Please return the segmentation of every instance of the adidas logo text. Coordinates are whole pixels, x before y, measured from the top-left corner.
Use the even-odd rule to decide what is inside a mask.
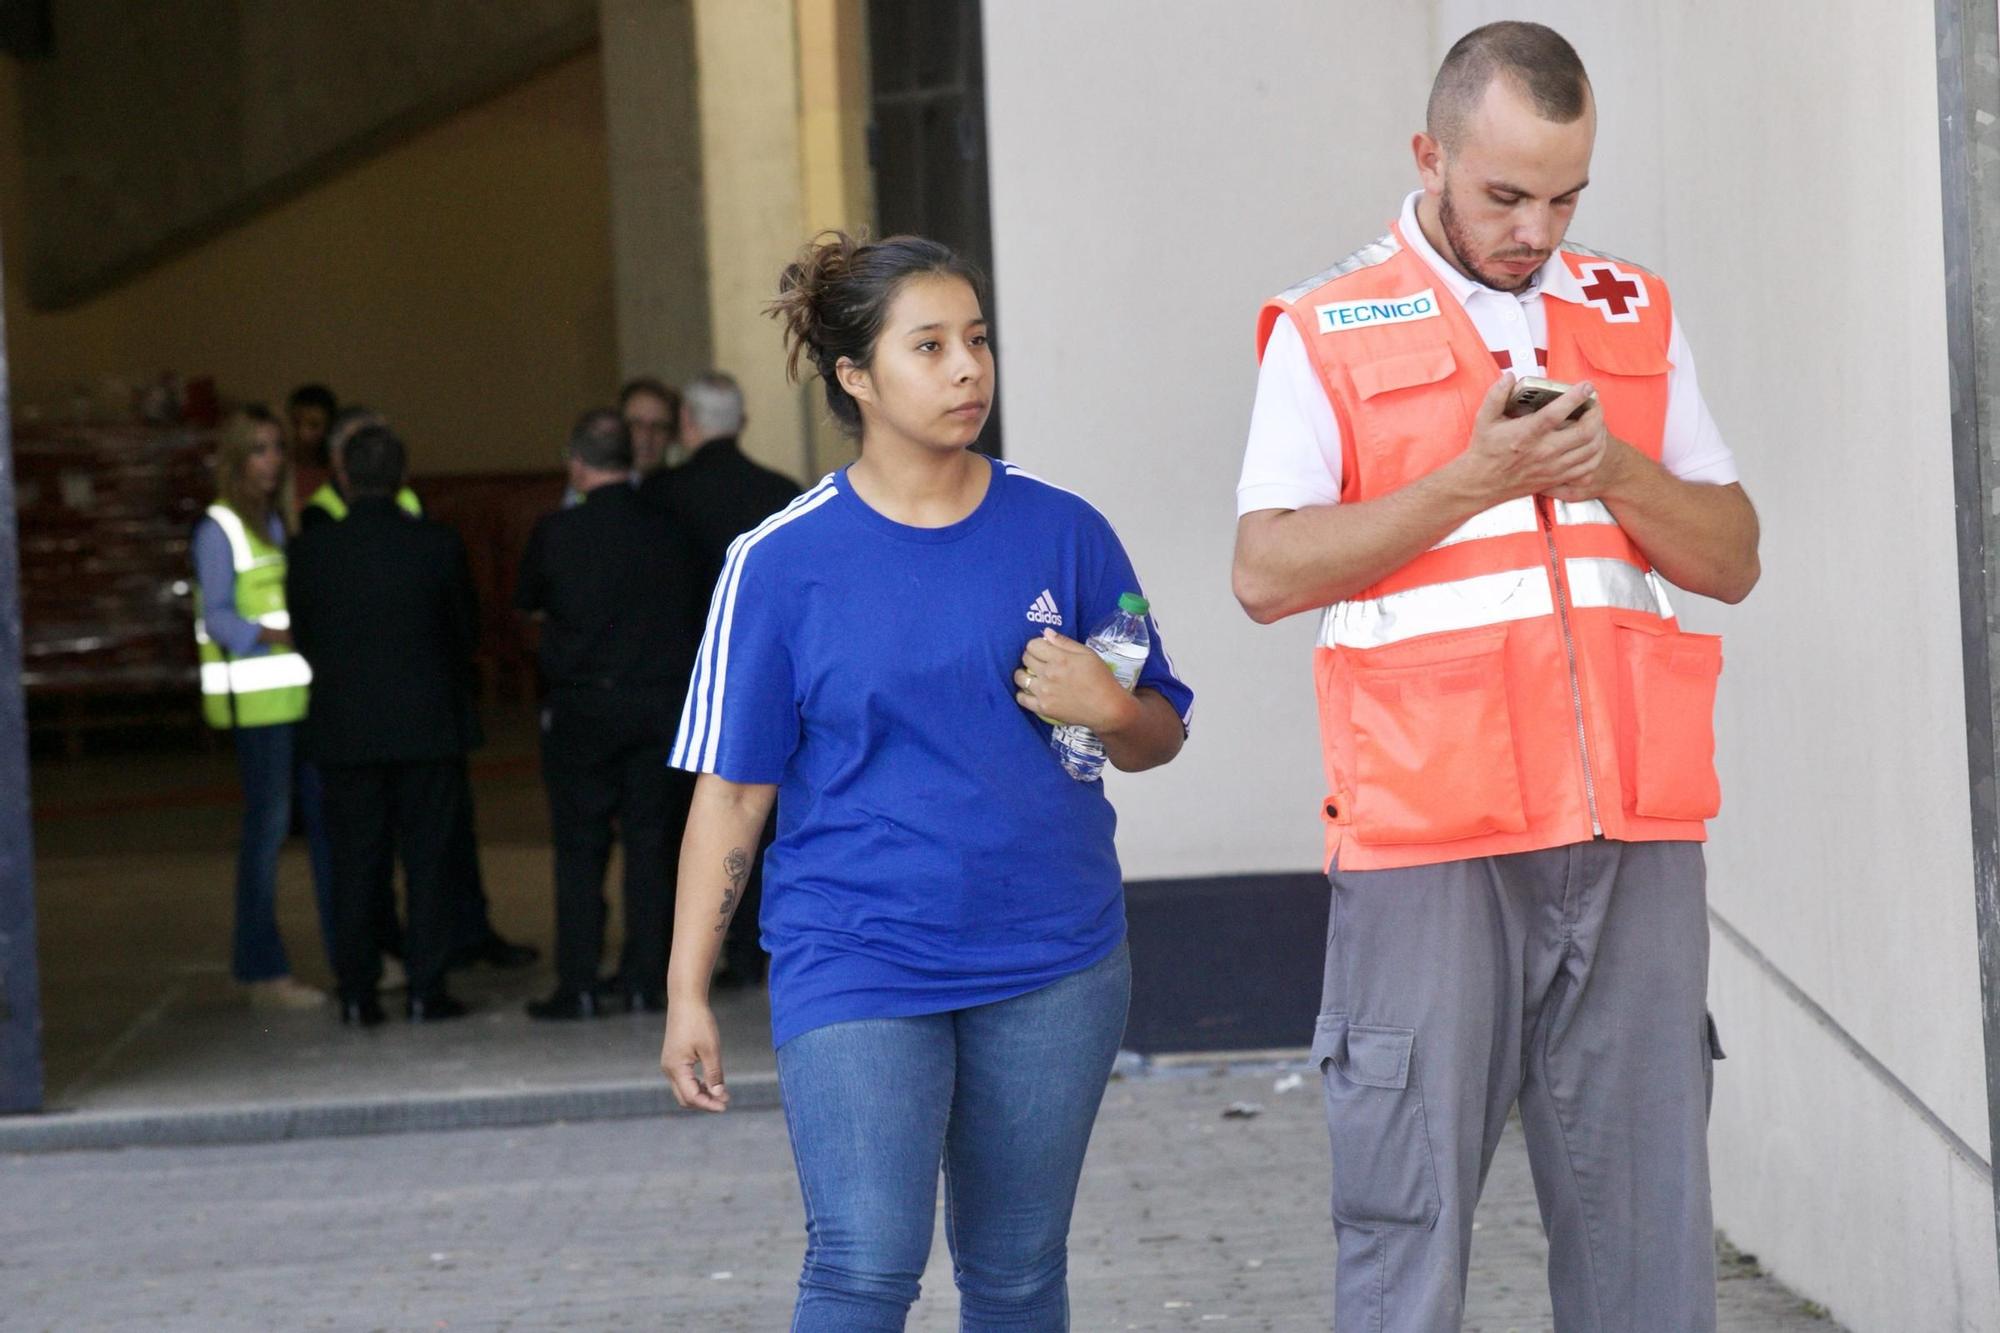
[[[1045,589],[1037,598],[1028,610],[1026,616],[1030,622],[1059,628],[1064,620],[1051,591]]]

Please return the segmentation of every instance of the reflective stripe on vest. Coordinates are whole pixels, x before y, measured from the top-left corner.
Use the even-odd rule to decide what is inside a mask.
[[[1565,502],[1528,495],[1477,513],[1409,562],[1322,613],[1315,668],[1330,794],[1325,804],[1329,861],[1349,870],[1416,865],[1559,846],[1592,838],[1699,839],[1718,801],[1712,761],[1712,710],[1720,641],[1679,631],[1662,581],[1602,501]],[[1268,303],[1258,318],[1259,352],[1277,318],[1292,319],[1343,431],[1342,503],[1368,501],[1399,490],[1463,453],[1477,406],[1496,374],[1492,355],[1466,313],[1393,227],[1389,236]],[[1616,319],[1588,302],[1545,296],[1550,377],[1596,383],[1610,432],[1657,462],[1665,423],[1672,300],[1659,279],[1620,262],[1616,277],[1641,284],[1645,298]],[[1373,323],[1320,319],[1318,311],[1392,304],[1431,290],[1435,314]],[[1563,261],[1580,281],[1612,261],[1566,250]]]
[[[215,728],[271,725],[297,721],[306,715],[311,671],[305,659],[293,650],[280,648],[232,659],[207,632],[197,591],[194,629],[200,661],[205,721]],[[290,629],[290,618],[284,602],[285,557],[282,549],[251,533],[235,510],[218,503],[207,510],[229,543],[235,577],[234,596],[238,616],[263,628]]]
[[[316,489],[306,502],[307,507],[319,507],[336,521],[343,520],[349,513],[348,503],[331,482],[326,482]],[[399,490],[395,497],[397,505],[413,517],[422,517],[423,509],[420,499],[412,489],[406,486]]]
[[[309,685],[312,679],[310,670],[302,656],[292,651],[261,656],[202,663],[201,672],[204,692],[213,695],[242,695]]]
[[[1533,564],[1344,601],[1324,609],[1318,643],[1324,647],[1374,648],[1426,635],[1555,614],[1554,595],[1543,560]],[[1674,616],[1662,580],[1649,570],[1613,557],[1568,557],[1564,563],[1573,608],[1615,607],[1667,619]],[[1538,533],[1539,521],[1533,498],[1521,497],[1477,514],[1431,548],[1433,552],[1495,537]],[[1619,526],[1600,500],[1579,503],[1555,502],[1555,521],[1558,526]]]

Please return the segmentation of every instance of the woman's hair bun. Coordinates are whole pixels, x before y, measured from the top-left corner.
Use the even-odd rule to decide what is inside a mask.
[[[845,232],[833,231],[817,235],[781,273],[777,298],[771,303],[770,312],[784,323],[788,347],[787,370],[794,382],[799,378],[799,362],[802,355],[811,359],[812,369],[822,374],[831,373],[831,363],[821,363],[825,318],[822,313],[830,291],[837,287],[851,270],[853,259],[862,243]]]

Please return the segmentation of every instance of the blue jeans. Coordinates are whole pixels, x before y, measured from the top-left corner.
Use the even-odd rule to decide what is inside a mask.
[[[318,766],[308,760],[299,759],[295,769],[296,795],[300,822],[307,837],[317,913],[321,930],[321,936],[330,969],[335,968],[331,845],[326,826],[324,811],[324,782]]]
[[[232,735],[245,800],[237,869],[232,973],[239,982],[255,982],[288,975],[291,969],[278,928],[275,909],[277,860],[290,829],[295,727],[291,724],[236,728]]]
[[[1105,960],[1038,990],[993,1004],[948,1013],[835,1023],[792,1038],[776,1053],[784,1106],[805,1205],[808,1241],[792,1333],[847,1333],[903,1329],[929,1257],[940,1163],[946,1184],[947,1230],[961,1302],[961,1330],[1067,1330],[1067,1234],[1085,1149],[1124,1028],[1131,980],[1128,953],[1122,942]]]

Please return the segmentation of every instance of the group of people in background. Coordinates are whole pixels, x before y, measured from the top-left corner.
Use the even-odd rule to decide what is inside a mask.
[[[482,743],[473,668],[479,613],[464,546],[453,529],[429,519],[408,478],[408,448],[385,417],[308,383],[291,393],[283,420],[261,404],[242,407],[224,426],[217,461],[217,497],[193,534],[202,689],[207,722],[232,733],[244,798],[231,972],[257,1006],[321,1006],[328,996],[294,976],[275,912],[278,855],[296,820],[308,841],[318,919],[343,1022],[367,1028],[385,1021],[382,992],[401,988],[411,1021],[437,1021],[467,1012],[445,983],[451,970],[478,964],[524,969],[541,955],[493,930],[482,879],[467,756]],[[557,990],[528,1009],[542,1020],[661,1008],[676,854],[693,781],[665,764],[709,590],[730,538],[797,494],[796,485],[741,454],[742,394],[730,377],[711,373],[679,393],[651,377],[627,383],[614,409],[586,412],[565,447],[571,503],[537,525],[523,562],[516,604],[538,623],[544,760],[556,852]],[[605,930],[603,879],[614,837],[625,848],[625,945],[615,973],[599,978]],[[752,925],[733,936],[721,985],[758,984],[765,970]],[[687,486],[668,485],[667,459],[679,454]],[[406,892],[400,913],[394,883],[399,862]]]

